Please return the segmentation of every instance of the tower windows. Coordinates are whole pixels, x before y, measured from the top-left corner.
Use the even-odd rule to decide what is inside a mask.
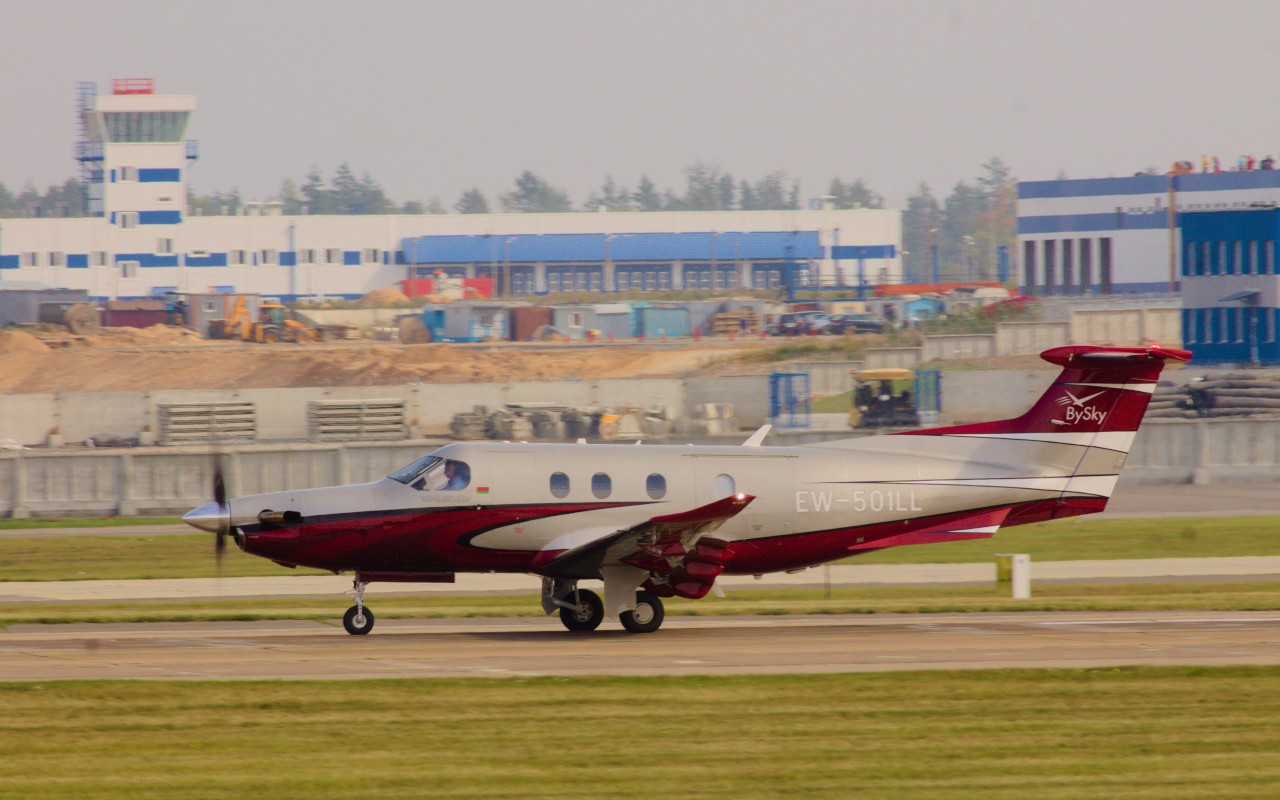
[[[121,212],[118,217],[120,226],[122,228],[128,229],[137,227],[139,218],[138,212]]]

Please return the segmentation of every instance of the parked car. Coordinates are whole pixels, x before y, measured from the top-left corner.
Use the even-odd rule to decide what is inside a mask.
[[[768,330],[771,335],[807,335],[812,332],[823,333],[829,325],[828,316],[818,311],[783,313],[771,323]]]
[[[882,333],[885,327],[883,321],[876,319],[871,313],[832,314],[828,319],[828,326],[825,332],[836,334],[853,333],[857,334],[866,333]]]

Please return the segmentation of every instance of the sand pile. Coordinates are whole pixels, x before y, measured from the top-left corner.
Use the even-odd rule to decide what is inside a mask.
[[[358,305],[363,308],[370,308],[394,306],[408,302],[410,298],[397,288],[388,287],[369,292],[360,298]]]
[[[51,349],[44,343],[29,334],[18,331],[0,331],[0,354],[22,352],[46,352]]]

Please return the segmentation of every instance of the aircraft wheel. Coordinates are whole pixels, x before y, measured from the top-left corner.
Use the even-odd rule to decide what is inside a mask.
[[[636,608],[632,611],[623,612],[618,616],[624,628],[630,633],[649,633],[657,631],[663,622],[665,615],[664,609],[661,599],[652,593],[643,590],[636,593]]]
[[[593,591],[580,589],[576,591],[578,606],[571,608],[560,608],[560,617],[563,624],[569,631],[593,631],[600,625],[604,617],[604,605],[600,597]],[[570,603],[575,594],[571,593],[566,598]]]
[[[349,634],[356,635],[366,635],[373,629],[375,619],[370,609],[366,606],[362,608],[357,606],[352,606],[345,614],[343,620],[344,627]]]

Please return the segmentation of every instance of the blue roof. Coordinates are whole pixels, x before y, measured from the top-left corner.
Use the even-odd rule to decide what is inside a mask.
[[[401,243],[405,261],[412,264],[531,262],[596,262],[611,261],[736,260],[781,260],[787,258],[817,258],[823,256],[818,231],[754,232],[706,232],[685,233],[582,234],[431,236],[405,238]]]

